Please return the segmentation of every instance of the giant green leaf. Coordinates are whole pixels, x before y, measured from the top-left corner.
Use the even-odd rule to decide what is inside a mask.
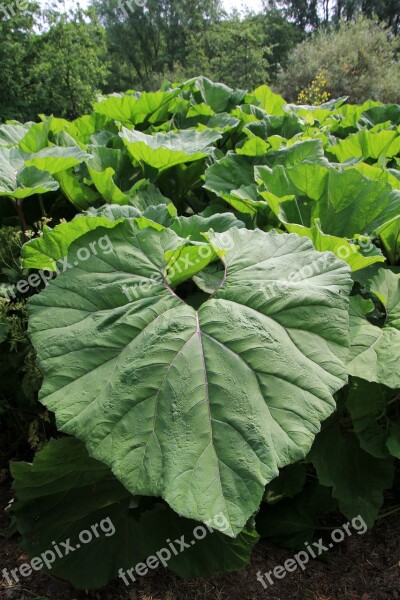
[[[373,234],[380,226],[395,220],[400,213],[400,190],[394,189],[385,180],[370,180],[353,167],[342,171],[313,164],[301,164],[296,166],[283,168],[280,164],[272,169],[262,166],[256,167],[256,179],[265,186],[265,191],[260,191],[261,196],[266,200],[276,215],[285,223],[295,223],[309,227],[318,219],[325,234],[352,239],[357,234]]]
[[[16,122],[8,122],[5,124],[0,124],[0,147],[4,146],[9,148],[18,145],[19,141],[24,137],[32,124],[32,123],[21,124]]]
[[[229,152],[226,156],[208,168],[205,172],[205,181],[204,188],[212,192],[227,202],[235,209],[243,213],[247,213],[253,215],[257,213],[258,209],[267,206],[261,197],[257,198],[257,187],[254,182],[254,175],[253,177],[254,165],[262,163],[264,158],[256,156],[251,156],[239,155]]]
[[[301,236],[305,236],[312,240],[316,249],[320,251],[330,251],[343,260],[350,266],[353,272],[358,271],[378,262],[384,262],[385,258],[371,242],[369,245],[369,252],[365,256],[357,244],[348,241],[347,239],[335,236],[327,235],[322,231],[317,221],[311,228],[300,225],[288,223],[284,223],[285,227],[289,233],[295,233]]]
[[[290,235],[233,229],[221,234],[208,234],[213,247],[225,249],[225,276],[220,288],[197,311],[176,295],[165,283],[165,251],[180,247],[183,241],[172,231],[139,230],[128,220],[107,232],[114,251],[106,256],[94,256],[61,274],[41,293],[30,299],[30,332],[44,377],[40,400],[55,413],[59,428],[84,440],[92,456],[110,466],[116,476],[133,495],[162,496],[178,514],[204,522],[221,511],[229,524],[223,533],[232,536],[240,532],[261,501],[265,484],[278,475],[278,469],[305,456],[321,423],[336,407],[332,394],[346,382],[347,331],[348,327],[347,295],[351,286],[348,266],[329,253],[317,253],[308,239]],[[70,248],[69,262],[74,266],[80,246],[89,244],[102,234],[100,228],[78,239]]]
[[[400,153],[400,137],[399,132],[391,130],[385,130],[374,133],[362,128],[361,131],[340,141],[335,145],[328,146],[327,153],[332,155],[337,158],[339,162],[344,162],[348,160],[356,158],[373,159],[377,160],[381,157],[388,159]]]
[[[194,241],[204,241],[204,237],[202,234],[212,229],[214,232],[221,233],[234,227],[241,228],[245,226],[243,222],[239,220],[231,213],[218,213],[208,217],[204,217],[200,215],[193,215],[189,217],[178,217],[171,223],[170,228],[177,233],[180,237],[189,238]]]
[[[148,135],[136,130],[129,130],[123,127],[120,134],[129,152],[134,159],[140,163],[143,162],[160,171],[167,169],[180,164],[197,161],[210,155],[213,151],[212,144],[223,136],[216,130],[205,130],[200,132],[193,130],[184,130],[177,133],[172,132],[168,133],[158,133],[154,135]]]
[[[304,543],[312,541],[315,532],[321,525],[321,518],[336,508],[336,501],[332,498],[331,491],[317,482],[312,482],[300,493],[291,498],[287,498],[273,506],[264,503],[257,517],[256,524],[257,530],[261,536],[266,538],[276,545],[283,545],[290,548],[299,549],[304,549]]]
[[[94,104],[94,109],[96,113],[106,116],[111,119],[136,125],[144,122],[147,120],[152,123],[163,120],[167,118],[169,105],[178,94],[180,89],[168,91],[146,92],[135,96],[127,94],[124,95],[114,94]]]
[[[286,102],[282,96],[273,92],[270,87],[266,85],[262,85],[252,92],[250,96],[254,96],[259,103],[262,108],[269,114],[275,115],[279,116],[284,114],[283,106],[285,106]]]
[[[324,149],[321,139],[311,139],[287,144],[286,146],[279,149],[268,152],[266,158],[267,162],[270,166],[281,165],[285,167],[293,167],[301,164],[328,165],[328,162],[324,155]]]
[[[354,427],[354,431],[359,441],[361,448],[373,456],[380,458],[385,458],[390,455],[386,445],[387,439],[387,424],[386,413],[387,407],[395,392],[382,385],[365,381],[361,379],[353,378],[346,401],[346,406],[350,413]]]
[[[105,217],[87,216],[74,218],[71,222],[66,222],[56,225],[53,230],[46,226],[44,227],[42,236],[29,241],[22,247],[21,254],[23,261],[23,267],[28,268],[56,271],[58,266],[64,270],[64,264],[56,264],[68,255],[68,249],[75,240],[81,237],[87,232],[99,228],[114,228],[120,220],[114,220],[112,221]],[[90,252],[102,253],[101,249],[98,245],[94,244],[91,249],[84,245],[82,248]],[[99,238],[103,237],[99,234]]]
[[[58,189],[59,185],[47,172],[40,171],[34,167],[25,166],[26,155],[16,148],[9,149],[0,147],[0,196],[8,196],[17,199],[22,199],[37,194],[41,194]]]
[[[167,567],[184,577],[209,576],[221,570],[230,571],[244,567],[249,562],[251,551],[258,538],[251,524],[233,540],[213,529],[214,520],[225,524],[222,516],[216,514],[209,528],[199,527],[198,523],[180,517],[161,501],[147,502],[133,496],[120,484],[107,467],[88,456],[84,444],[72,438],[51,440],[44,450],[36,455],[33,464],[17,463],[11,465],[17,499],[12,508],[18,529],[22,535],[22,545],[31,558],[53,551],[55,558],[50,571],[54,576],[69,580],[77,588],[98,588],[118,577],[121,568],[130,582],[126,571],[166,547],[171,550],[167,540],[174,544],[176,555],[171,551]],[[84,531],[91,534],[92,539],[88,544],[79,542],[79,534]],[[189,547],[182,550],[177,542],[183,536]],[[56,555],[55,544],[63,556]],[[69,540],[67,548],[62,544]],[[86,533],[84,540],[90,538]]]
[[[243,90],[234,90],[222,83],[215,83],[204,77],[199,77],[194,85],[200,92],[202,98],[205,104],[211,107],[212,110],[219,113],[230,110],[241,103],[247,93]]]
[[[27,159],[25,165],[35,167],[39,170],[46,171],[52,175],[67,170],[91,158],[91,155],[86,152],[75,147],[51,147],[40,151]]]
[[[350,328],[351,350],[349,359],[348,368],[350,374],[369,381],[383,384],[391,388],[400,388],[400,275],[396,275],[387,269],[380,269],[376,275],[370,280],[370,291],[377,296],[382,303],[386,312],[384,324],[380,327],[370,322],[367,317],[374,309],[374,305],[371,300],[365,300],[359,296],[352,297],[350,305]]]
[[[372,526],[383,503],[383,492],[392,485],[393,477],[393,461],[389,458],[385,459],[375,458],[361,449],[355,436],[341,433],[337,420],[332,420],[318,435],[309,456],[316,469],[319,480],[322,485],[332,487],[332,494],[338,501],[341,512],[349,519],[361,515],[368,527]]]
[[[68,200],[79,210],[85,210],[92,206],[95,202],[99,200],[100,195],[97,191],[87,185],[74,173],[74,169],[60,171],[54,176],[59,184],[62,191]]]
[[[89,174],[94,185],[106,202],[116,204],[127,204],[129,201],[129,194],[132,187],[132,181],[134,173],[130,160],[126,153],[119,149],[110,148],[98,146],[88,146],[93,158],[87,162]]]

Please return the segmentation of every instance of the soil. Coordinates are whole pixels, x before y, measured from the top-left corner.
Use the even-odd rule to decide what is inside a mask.
[[[260,542],[253,553],[251,565],[241,572],[216,576],[203,580],[182,580],[164,569],[159,569],[144,577],[137,584],[127,587],[120,581],[112,583],[100,591],[76,591],[68,584],[54,579],[43,573],[38,572],[13,587],[7,587],[4,579],[0,575],[0,599],[5,600],[262,600],[400,600],[400,514],[396,513],[379,521],[372,530],[363,535],[353,535],[334,547],[325,561],[315,560],[309,562],[305,570],[288,573],[265,590],[256,578],[257,572],[266,573],[293,556],[293,550],[278,548],[264,541]],[[0,573],[3,568],[11,569],[28,560],[20,546],[18,535],[7,539],[8,515],[2,510],[0,521]],[[4,509],[11,498],[11,494],[8,481],[2,481],[0,495],[0,507]]]

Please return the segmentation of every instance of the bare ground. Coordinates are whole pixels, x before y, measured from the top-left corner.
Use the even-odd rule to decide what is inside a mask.
[[[294,555],[293,551],[275,547],[262,541],[254,551],[251,565],[242,572],[215,576],[205,580],[182,580],[164,569],[159,569],[144,577],[136,584],[128,588],[120,581],[111,584],[100,591],[76,591],[68,584],[54,579],[40,572],[31,577],[22,580],[13,587],[7,587],[0,575],[0,599],[8,600],[210,600],[400,600],[400,514],[398,513],[379,521],[371,531],[362,536],[353,535],[330,551],[327,562],[312,560],[305,570],[290,573],[265,590],[255,577],[258,570],[264,574]],[[11,569],[28,560],[19,544],[18,535],[10,539],[4,536],[8,525],[8,517],[3,511],[0,520],[0,571],[4,568]],[[0,495],[0,505],[3,510],[10,498],[9,484],[3,485]]]

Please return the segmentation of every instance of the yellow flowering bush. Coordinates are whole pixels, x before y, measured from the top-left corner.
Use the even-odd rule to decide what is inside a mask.
[[[297,101],[298,104],[304,104],[317,106],[322,104],[326,102],[330,99],[330,93],[326,90],[327,82],[324,72],[320,71],[310,85],[301,91],[298,96]]]

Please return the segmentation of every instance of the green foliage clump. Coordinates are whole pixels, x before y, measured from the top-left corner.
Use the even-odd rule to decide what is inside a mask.
[[[384,25],[363,17],[359,17],[355,20],[347,22],[341,21],[338,29],[320,30],[310,38],[304,41],[295,48],[290,55],[287,68],[278,75],[277,88],[290,100],[295,101],[302,90],[306,90],[322,71],[326,76],[326,90],[334,99],[347,95],[352,103],[362,102],[368,99],[398,103],[400,99],[398,82],[400,78],[400,63],[397,57],[400,46],[399,39],[391,34]]]
[[[268,59],[271,50],[265,44],[265,35],[260,21],[253,19],[240,20],[238,17],[212,25],[202,32],[194,35],[190,38],[190,50],[186,59],[185,73],[189,76],[194,76],[202,73],[212,79],[219,79],[229,86],[246,87],[255,87],[269,80],[268,71],[269,66]]]
[[[49,29],[35,40],[35,52],[39,56],[31,75],[33,80],[32,91],[36,104],[35,110],[39,113],[52,114],[56,106],[56,116],[75,118],[90,110],[93,102],[105,84],[109,66],[106,54],[106,33],[97,23],[93,12],[78,10],[69,14],[48,13]]]
[[[385,493],[393,488],[395,460],[400,458],[400,105],[369,101],[361,105],[348,104],[343,98],[313,106],[289,104],[265,84],[249,92],[199,77],[151,91],[102,96],[88,115],[72,120],[43,116],[40,123],[0,125],[0,214],[35,234],[20,248],[22,235],[17,228],[4,225],[2,277],[17,293],[0,304],[0,417],[7,433],[5,454],[30,459],[11,464],[16,500],[12,509],[28,555],[36,556],[68,538],[78,543],[79,533],[108,518],[115,524],[115,535],[101,537],[70,555],[54,562],[50,573],[83,589],[100,587],[162,547],[166,540],[205,531],[205,537],[169,561],[168,567],[182,577],[198,577],[245,567],[260,536],[302,550],[320,528],[339,518],[360,520],[367,528],[382,516]],[[309,90],[308,101],[321,101],[318,83]],[[7,207],[18,210],[6,217]]]

